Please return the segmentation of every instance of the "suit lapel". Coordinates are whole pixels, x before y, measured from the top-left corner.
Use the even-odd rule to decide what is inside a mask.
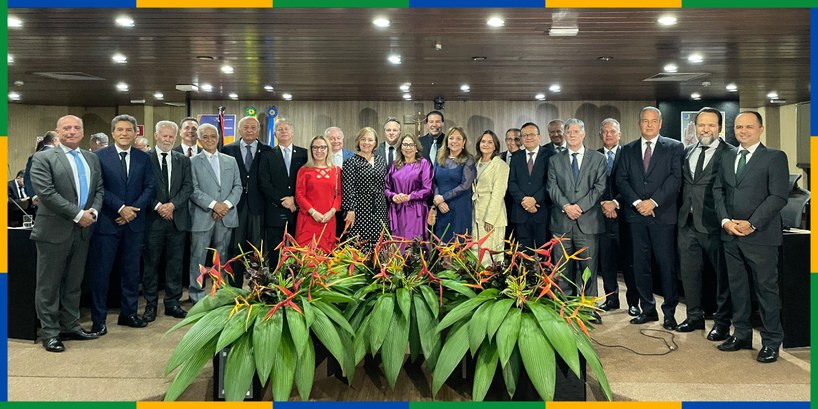
[[[657,136],[657,137],[652,145],[651,159],[648,168],[649,169],[645,172],[645,176],[648,176],[653,170],[656,167],[657,159],[660,154],[664,148],[664,144],[661,136]],[[640,146],[640,153],[641,151],[641,144]]]
[[[71,166],[68,160],[68,155],[61,149],[50,149],[51,154],[55,156],[57,161],[61,163],[69,176],[74,174]],[[71,184],[74,190],[75,197],[79,197],[79,187],[73,177],[71,179]],[[86,162],[88,162],[90,167],[90,163],[86,158]]]
[[[171,172],[171,177],[170,186],[168,190],[169,194],[175,190],[181,182],[181,173],[182,168],[180,156],[170,153],[172,165]]]
[[[756,164],[760,162],[764,157],[766,153],[766,148],[763,144],[759,144],[752,156],[746,163],[744,168],[741,174],[737,175],[736,185],[740,184],[748,173],[754,170],[757,166]]]

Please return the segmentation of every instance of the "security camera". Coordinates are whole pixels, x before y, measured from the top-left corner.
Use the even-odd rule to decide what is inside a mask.
[[[441,96],[438,96],[433,99],[434,105],[435,110],[444,110],[445,98]]]

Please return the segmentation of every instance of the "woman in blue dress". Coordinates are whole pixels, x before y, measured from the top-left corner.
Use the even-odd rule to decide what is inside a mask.
[[[434,208],[432,212],[436,212],[436,219],[434,231],[436,236],[446,243],[452,240],[456,234],[469,234],[472,223],[472,184],[476,176],[475,160],[467,149],[467,138],[464,130],[458,126],[449,129],[445,136],[442,148],[438,151],[435,172],[435,195],[433,199]]]

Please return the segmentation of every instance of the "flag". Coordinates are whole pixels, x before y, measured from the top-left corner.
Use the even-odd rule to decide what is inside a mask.
[[[270,106],[267,110],[268,121],[267,126],[267,136],[266,141],[269,146],[277,146],[277,141],[275,135],[275,119],[278,114],[278,109],[274,106]]]
[[[221,105],[218,110],[218,124],[217,129],[218,127],[220,137],[217,148],[220,152],[223,147],[224,143],[224,132],[225,128],[224,121],[224,116],[225,108]]]

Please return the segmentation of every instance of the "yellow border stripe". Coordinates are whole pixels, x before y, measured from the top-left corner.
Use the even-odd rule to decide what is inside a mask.
[[[682,409],[682,403],[680,402],[546,402],[545,409]]]
[[[4,273],[8,272],[8,194],[7,190],[7,200],[0,205],[0,224],[5,231],[4,231],[0,240],[0,249],[5,250],[0,252],[0,272]],[[8,136],[0,136],[0,163],[4,164],[8,164]]]
[[[273,0],[238,0],[234,1],[228,0],[200,0],[196,1],[186,0],[136,0],[136,8],[269,8],[273,7]]]
[[[136,409],[232,409],[236,408],[245,409],[273,409],[273,402],[266,402],[136,402]]]
[[[682,8],[682,0],[623,0],[612,2],[609,0],[546,0],[546,8]]]
[[[818,240],[811,238],[810,245],[811,262],[810,267],[810,271],[813,273],[818,273]],[[818,156],[818,137],[814,136],[810,138],[810,159],[815,160]],[[810,173],[810,184],[809,188],[810,192],[818,192],[818,175]],[[818,221],[818,206],[812,205],[810,207],[810,221]],[[818,28],[814,27],[811,29],[816,30]],[[812,107],[813,111],[818,108]]]

